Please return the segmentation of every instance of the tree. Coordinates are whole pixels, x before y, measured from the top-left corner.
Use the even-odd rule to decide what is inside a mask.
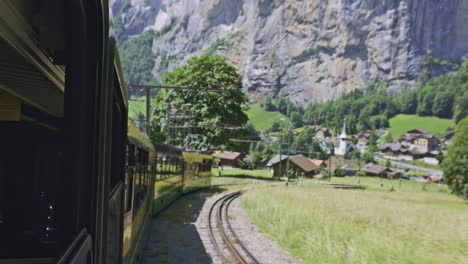
[[[374,129],[373,131],[372,129],[372,131],[369,138],[368,143],[369,146],[371,147],[375,147],[377,144],[378,137],[377,136]]]
[[[460,122],[462,119],[468,116],[468,92],[467,90],[462,96],[457,99],[455,105],[454,118],[456,123]]]
[[[370,127],[375,130],[375,129],[386,128],[390,125],[389,124],[387,117],[384,115],[375,115],[377,116],[372,116],[369,121]]]
[[[447,155],[442,164],[442,168],[444,173],[445,180],[455,194],[460,195],[467,199],[468,199],[468,118],[464,118],[457,126],[455,135],[453,140],[453,144],[449,147]]]
[[[432,107],[432,114],[438,117],[443,118],[451,118],[453,114],[453,99],[452,95],[447,92],[442,92],[444,93],[439,93],[435,96],[434,101]]]
[[[281,129],[281,124],[278,120],[274,120],[270,129],[271,132],[279,132]]]
[[[384,137],[384,141],[385,143],[389,143],[393,142],[394,139],[393,138],[390,132]]]
[[[415,114],[416,112],[417,104],[417,100],[416,93],[412,91],[404,91],[400,97],[400,109],[401,113],[406,114]]]
[[[294,127],[297,128],[301,127],[303,124],[302,116],[296,111],[295,111],[291,113],[291,119]]]
[[[385,167],[390,168],[391,168],[392,164],[390,161],[390,160],[387,159],[385,165]]]
[[[432,107],[434,99],[434,94],[430,93],[426,93],[428,94],[422,94],[419,96],[418,103],[417,114],[421,116],[430,116],[432,113]]]
[[[213,146],[230,145],[229,139],[234,138],[244,131],[238,128],[245,126],[249,117],[243,112],[248,101],[246,96],[242,91],[242,77],[234,66],[228,64],[224,58],[206,55],[199,57],[193,57],[185,65],[176,68],[164,77],[164,84],[167,86],[190,87],[190,89],[170,89],[158,94],[156,99],[158,103],[152,124],[155,130],[164,130],[164,123],[170,123],[172,119],[166,120],[167,114],[176,115],[181,113],[181,109],[188,108],[192,128],[190,133],[199,135],[201,138],[195,146],[201,149],[206,149]]]
[[[263,104],[263,108],[267,111],[275,111],[277,110],[275,105],[273,104],[273,100],[271,96],[266,96],[264,100],[262,104]]]
[[[366,150],[362,156],[362,160],[367,163],[374,162],[375,147],[373,146],[369,146]]]

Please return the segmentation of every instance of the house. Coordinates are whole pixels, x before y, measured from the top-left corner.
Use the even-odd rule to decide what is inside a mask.
[[[218,165],[221,167],[235,167],[237,163],[238,160],[242,160],[244,157],[243,153],[226,151],[220,152],[222,151],[218,151],[213,154],[214,157],[219,159],[220,160]]]
[[[417,159],[423,158],[424,154],[424,153],[413,150],[406,148],[400,144],[396,143],[387,143],[389,144],[385,144],[380,148],[380,152],[382,153],[383,158],[393,160],[402,160],[411,161]]]
[[[353,176],[357,174],[358,170],[355,168],[348,164],[347,164],[342,167],[342,168],[347,176]]]
[[[403,176],[402,172],[401,172],[397,170],[393,170],[387,174],[387,177],[390,179],[398,179],[402,177]]]
[[[315,159],[310,159],[319,169],[323,169],[322,168],[329,172],[334,173],[336,172],[336,167],[332,162],[329,166],[329,162],[327,161]]]
[[[455,135],[455,131],[447,131],[445,134],[444,144],[448,146],[452,144],[452,140],[454,135]]]
[[[444,182],[443,179],[442,175],[428,175],[430,176],[425,176],[424,178],[431,182],[438,183],[439,183],[439,184]]]
[[[285,155],[277,155],[269,161],[267,166],[271,168],[273,177],[278,177],[286,175],[287,168],[289,163],[290,174],[292,173],[291,177],[311,177],[319,173],[319,167],[306,157],[302,155],[289,156]]]
[[[368,176],[372,176],[387,177],[387,174],[391,173],[392,171],[388,168],[376,165],[376,164],[373,163],[369,163],[365,165],[361,170],[363,172]]]
[[[317,125],[312,125],[307,128],[313,133],[315,138],[321,140],[325,139],[326,138],[330,138],[332,135],[331,131],[327,128],[322,127]]]
[[[399,137],[397,140],[400,144],[411,149],[415,149],[419,152],[426,152],[431,151],[437,149],[440,143],[437,137],[421,129],[416,129],[408,131],[405,135]]]
[[[363,145],[367,145],[368,141],[372,134],[372,130],[364,130],[353,136],[353,137],[357,139],[357,143]]]

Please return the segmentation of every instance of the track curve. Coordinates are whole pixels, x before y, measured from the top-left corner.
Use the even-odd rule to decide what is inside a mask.
[[[230,222],[228,214],[230,203],[241,195],[241,191],[236,191],[224,195],[216,200],[210,207],[208,223],[211,240],[218,254],[222,259],[224,263],[257,264],[259,264],[258,260],[252,255],[238,238]],[[223,253],[228,250],[229,254]]]

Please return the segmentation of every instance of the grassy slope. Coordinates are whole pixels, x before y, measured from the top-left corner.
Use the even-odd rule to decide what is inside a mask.
[[[282,118],[287,119],[284,115],[278,112],[268,112],[263,109],[260,105],[261,104],[252,104],[247,112],[250,121],[254,126],[256,130],[260,131],[264,131],[270,128],[275,120],[279,120]]]
[[[404,134],[409,130],[418,128],[423,129],[429,132],[437,135],[441,135],[450,127],[454,127],[455,125],[452,119],[442,119],[435,117],[422,117],[415,115],[403,115],[401,114],[394,117],[389,120],[390,126],[389,130],[393,137],[397,137]]]
[[[269,179],[272,179],[272,176],[270,170],[244,170],[236,168],[231,168],[233,169],[224,169],[221,171],[221,175],[226,177],[247,178]],[[212,171],[212,175],[217,176],[219,175],[219,171],[217,168],[213,168]]]
[[[387,192],[388,182],[384,182],[385,187],[381,188],[379,179],[361,177],[361,183],[370,186],[365,190],[339,190],[315,184],[305,183],[294,186],[252,190],[241,197],[244,207],[254,223],[283,247],[308,263],[468,263],[468,203],[444,192],[444,188],[431,184],[426,187],[421,183],[403,181],[402,187],[398,188],[398,181],[394,181],[396,192]],[[337,181],[355,183],[356,178],[335,178],[331,181]]]
[[[132,120],[137,120],[140,113],[145,116],[146,116],[146,104],[145,97],[133,97],[127,101],[129,101],[129,118]]]

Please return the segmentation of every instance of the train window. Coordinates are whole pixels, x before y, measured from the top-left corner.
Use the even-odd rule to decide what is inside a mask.
[[[0,258],[22,256],[45,257],[55,255],[58,233],[57,224],[58,181],[63,172],[62,151],[63,147],[59,136],[45,128],[32,124],[20,122],[16,123],[0,122],[0,130],[2,134],[0,141],[0,235]]]
[[[132,168],[127,168],[126,186],[125,195],[125,212],[127,212],[131,210],[132,201],[133,187],[133,175]]]
[[[136,154],[135,145],[130,145],[129,148],[128,161],[128,165],[131,166],[135,166],[135,156]]]

